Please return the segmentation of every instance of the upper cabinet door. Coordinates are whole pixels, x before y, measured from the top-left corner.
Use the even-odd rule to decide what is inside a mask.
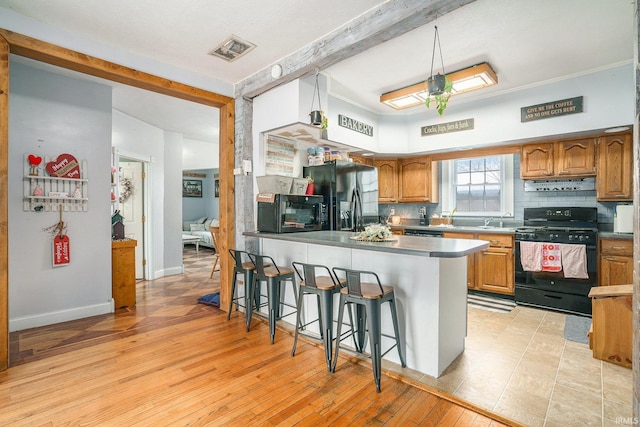
[[[521,178],[547,178],[553,175],[554,153],[554,143],[544,143],[542,144],[531,144],[522,146],[521,151]]]
[[[597,162],[596,197],[598,201],[620,201],[633,200],[633,163],[632,138],[630,133],[624,134],[607,136],[599,138]]]
[[[355,163],[367,165],[372,166],[374,166],[374,161],[372,157],[361,156],[357,155],[349,155],[350,159]]]
[[[379,203],[395,203],[399,200],[397,199],[398,185],[398,180],[397,159],[377,159],[373,162],[378,171],[378,199]]]
[[[556,142],[556,152],[555,175],[566,177],[573,177],[596,176],[595,159],[595,138],[580,139],[563,141]]]
[[[415,202],[413,203],[428,202],[430,203],[438,201],[437,182],[437,178],[434,179],[432,172],[432,161],[430,156],[421,156],[417,157],[398,159],[398,168],[399,186],[398,197],[400,202]]]

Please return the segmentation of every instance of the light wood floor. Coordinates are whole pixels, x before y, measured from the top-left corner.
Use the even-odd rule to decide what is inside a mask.
[[[321,346],[304,340],[299,342],[296,357],[291,357],[292,336],[286,330],[278,329],[275,345],[269,345],[268,324],[257,318],[249,333],[245,332],[243,316],[236,312],[228,322],[226,314],[217,308],[196,304],[196,298],[219,287],[215,279],[209,280],[212,252],[202,248],[198,256],[188,245],[185,249],[186,274],[138,284],[137,306],[116,313],[47,327],[12,333],[10,348],[12,360],[10,370],[0,373],[0,426],[49,425],[165,426],[170,425],[302,425],[500,426],[517,424],[422,385],[383,375],[382,392],[376,394],[370,364],[342,356],[335,374],[327,373]]]

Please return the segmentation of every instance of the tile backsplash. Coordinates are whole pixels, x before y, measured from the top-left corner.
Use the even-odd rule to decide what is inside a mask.
[[[505,218],[505,223],[511,222],[515,225],[522,224],[524,207],[596,207],[598,211],[598,220],[601,226],[608,227],[613,223],[613,218],[616,202],[596,202],[596,190],[582,191],[564,191],[524,192],[524,183],[520,178],[520,156],[516,154],[514,158],[514,217],[510,219]],[[431,217],[433,213],[441,212],[440,204],[406,204],[385,204],[379,205],[379,215],[385,217],[389,217],[391,208],[395,209],[395,214],[405,219],[418,219],[420,207],[426,207],[427,217]],[[458,212],[455,217],[462,221],[466,218]],[[474,221],[482,221],[477,216]]]

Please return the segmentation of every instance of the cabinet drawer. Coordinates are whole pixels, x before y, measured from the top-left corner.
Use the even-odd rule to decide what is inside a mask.
[[[496,247],[513,248],[513,236],[506,234],[478,234],[476,239],[487,241],[490,243],[490,247]]]
[[[600,239],[600,253],[604,255],[625,255],[629,256],[633,255],[633,240],[621,239]]]

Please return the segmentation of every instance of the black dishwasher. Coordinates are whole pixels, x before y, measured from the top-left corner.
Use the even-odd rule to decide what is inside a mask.
[[[443,233],[441,230],[416,229],[405,229],[404,234],[406,236],[411,236],[432,237],[442,237]]]

